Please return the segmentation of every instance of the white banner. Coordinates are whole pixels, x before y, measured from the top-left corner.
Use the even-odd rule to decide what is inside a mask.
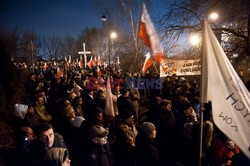
[[[163,59],[165,60],[161,60],[160,71],[160,77],[165,77],[169,75],[171,76],[171,75],[175,74],[178,76],[195,75],[200,75],[201,71],[200,59],[190,60],[181,60],[167,59]]]

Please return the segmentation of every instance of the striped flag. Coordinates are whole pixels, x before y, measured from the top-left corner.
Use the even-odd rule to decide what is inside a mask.
[[[101,59],[100,55],[98,55],[97,64],[97,66],[101,66]]]
[[[147,70],[153,63],[149,53],[147,53],[146,56],[146,58],[143,65],[142,71],[144,74]]]
[[[91,69],[93,65],[92,55],[91,58],[89,62],[88,61],[87,66]]]
[[[61,69],[58,67],[57,68],[57,82],[59,82],[60,78],[63,77],[63,73]]]
[[[164,58],[164,51],[162,47],[161,46],[159,37],[156,32],[155,28],[146,8],[145,4],[143,2],[143,7],[141,19],[139,29],[139,35],[138,33],[139,38],[143,40],[144,45],[150,48],[152,52],[152,55],[154,59],[157,63],[159,63],[162,61],[160,60]]]

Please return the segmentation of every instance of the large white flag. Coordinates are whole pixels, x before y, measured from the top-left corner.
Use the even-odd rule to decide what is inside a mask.
[[[106,96],[105,107],[105,111],[104,111],[106,115],[110,116],[111,117],[115,117],[113,105],[113,102],[111,88],[112,88],[111,85],[110,80],[110,76],[108,76],[106,86]]]
[[[212,103],[212,107],[213,119],[218,128],[231,139],[235,142],[245,155],[250,159],[250,94],[242,81],[237,74],[216,38],[211,28],[205,20],[203,23],[203,46],[202,69],[202,88],[201,101],[204,103],[211,101]]]
[[[159,37],[157,33],[156,32],[155,28],[144,3],[143,2],[143,7],[140,24],[139,28],[139,32],[138,36],[143,40],[144,45],[148,46],[151,49],[153,57],[154,58],[156,62],[160,63],[161,60],[164,56],[164,51],[162,47],[161,46]]]

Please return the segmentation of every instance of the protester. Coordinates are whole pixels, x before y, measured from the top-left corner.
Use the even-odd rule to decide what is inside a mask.
[[[156,134],[157,132],[155,127],[153,123],[149,122],[143,122],[139,131],[139,133],[136,138],[136,155],[137,157],[136,162],[137,160],[136,165],[141,166],[146,166],[144,165],[151,166],[155,166],[153,165],[161,166],[162,164],[161,162],[159,150],[157,148],[155,144]]]

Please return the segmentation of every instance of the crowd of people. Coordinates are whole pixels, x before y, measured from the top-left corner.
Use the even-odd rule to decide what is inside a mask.
[[[149,166],[153,165],[188,166],[197,166],[199,161],[200,101],[199,95],[200,91],[198,84],[195,80],[174,75],[160,79],[157,73],[124,72],[119,69],[105,69],[101,68],[102,74],[95,68],[84,70],[74,63],[62,67],[58,64],[40,62],[29,69],[24,65],[16,65],[16,69],[20,74],[23,70],[29,70],[29,75],[25,83],[25,99],[20,103],[28,108],[17,106],[13,111],[25,113],[15,113],[12,121],[8,123],[14,132],[16,149],[16,160],[15,164],[28,166],[33,165],[63,166],[70,165],[76,166],[80,165],[107,166]],[[222,166],[249,165],[249,161],[239,149],[236,144],[222,133],[213,123],[211,111],[211,102],[204,105],[203,139],[202,146],[203,151],[202,158],[202,166]],[[112,96],[114,117],[107,115],[106,98],[106,81],[109,76],[112,81]],[[154,80],[150,86],[141,84],[147,84],[147,80]]]

